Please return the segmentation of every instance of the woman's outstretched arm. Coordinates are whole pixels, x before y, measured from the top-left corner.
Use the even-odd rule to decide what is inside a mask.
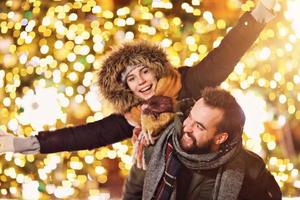
[[[51,131],[45,131],[39,132],[37,136],[31,136],[26,138],[16,137],[10,134],[1,131],[0,138],[0,153],[6,152],[27,153],[52,153],[64,151],[72,151],[81,150],[92,149],[122,141],[123,140],[131,137],[133,128],[126,120],[123,115],[114,114],[95,122],[73,127],[64,128]]]

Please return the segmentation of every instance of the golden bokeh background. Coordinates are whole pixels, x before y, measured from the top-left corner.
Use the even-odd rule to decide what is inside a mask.
[[[226,33],[237,21],[241,14],[252,9],[257,2],[250,0],[191,0],[187,1],[147,0],[132,1],[126,0],[77,0],[73,1],[61,0],[2,0],[0,7],[0,128],[20,137],[29,136],[40,130],[50,130],[67,126],[77,125],[101,119],[112,112],[111,107],[101,99],[95,83],[95,72],[100,68],[103,57],[116,45],[126,41],[141,39],[152,41],[164,47],[172,64],[176,67],[183,65],[191,66],[205,57],[212,48],[217,47]],[[256,42],[240,61],[222,87],[231,91],[245,110],[247,120],[245,128],[244,141],[245,146],[263,157],[268,167],[275,177],[286,197],[300,196],[299,154],[300,150],[300,27],[300,0],[279,0],[275,7],[276,17],[263,31]],[[132,164],[131,156],[132,148],[130,140],[90,151],[68,152],[44,155],[26,155],[7,153],[0,156],[0,198],[45,199],[118,199],[121,195],[123,182]]]

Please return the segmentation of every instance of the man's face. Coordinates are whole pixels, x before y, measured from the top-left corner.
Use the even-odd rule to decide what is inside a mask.
[[[126,82],[131,91],[136,95],[141,98],[145,100],[146,100],[152,97],[155,93],[156,86],[157,84],[157,80],[154,75],[153,71],[147,67],[142,66],[136,68],[130,72],[126,78]]]
[[[207,106],[202,98],[197,101],[190,112],[188,116],[183,123],[183,130],[182,134],[180,138],[180,145],[182,149],[188,153],[195,154],[203,153],[207,153],[213,151],[215,147],[218,143],[216,133],[219,122],[221,122],[223,115],[223,110],[216,108],[211,107]],[[225,141],[228,138],[226,137]]]

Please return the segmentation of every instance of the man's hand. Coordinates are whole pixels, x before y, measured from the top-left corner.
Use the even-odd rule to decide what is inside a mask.
[[[7,133],[0,129],[0,153],[10,152],[14,152],[14,136],[11,136],[13,135]]]

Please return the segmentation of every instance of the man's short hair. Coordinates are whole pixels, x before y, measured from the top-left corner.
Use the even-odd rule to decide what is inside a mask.
[[[242,109],[235,99],[229,92],[222,89],[208,87],[203,90],[202,97],[203,98],[206,105],[223,110],[224,112],[222,119],[219,123],[217,127],[217,133],[226,132],[229,134],[227,141],[224,143],[226,144],[232,141],[236,136],[240,137],[242,134],[245,121],[245,115]]]

